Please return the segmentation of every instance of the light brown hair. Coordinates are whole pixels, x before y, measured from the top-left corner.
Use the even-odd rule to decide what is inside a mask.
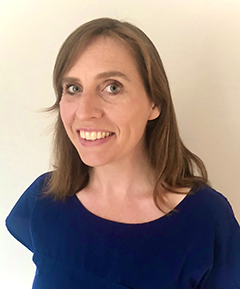
[[[155,104],[161,108],[160,116],[156,119],[148,122],[146,129],[146,147],[150,162],[155,171],[156,183],[154,194],[154,200],[156,205],[160,208],[157,201],[163,197],[158,193],[159,184],[170,191],[177,192],[177,188],[189,187],[197,189],[204,183],[208,183],[207,173],[204,165],[200,158],[188,150],[182,142],[179,133],[168,81],[165,72],[161,59],[155,47],[149,38],[138,28],[130,23],[108,18],[101,18],[90,21],[84,24],[75,30],[66,40],[63,44],[57,57],[54,69],[53,80],[56,97],[56,101],[54,105],[48,109],[50,111],[55,110],[58,114],[55,129],[53,157],[54,155],[54,170],[47,185],[47,192],[51,193],[55,199],[59,199],[63,200],[68,196],[72,195],[84,188],[88,184],[89,178],[89,167],[82,162],[77,151],[66,134],[59,112],[59,104],[62,94],[62,80],[64,76],[70,69],[84,50],[96,37],[103,36],[111,37],[120,41],[132,52],[135,59],[147,93],[149,97]]]

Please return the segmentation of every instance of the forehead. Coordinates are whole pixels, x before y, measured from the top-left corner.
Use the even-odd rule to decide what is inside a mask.
[[[67,75],[78,71],[88,70],[88,71],[92,70],[100,73],[105,71],[98,71],[101,70],[122,70],[131,72],[138,70],[136,60],[133,52],[130,46],[126,43],[112,37],[104,36],[99,37],[95,38],[79,53],[68,72]]]

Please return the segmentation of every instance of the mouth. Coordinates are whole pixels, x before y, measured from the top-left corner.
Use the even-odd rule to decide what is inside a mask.
[[[106,132],[94,131],[88,132],[90,131],[79,130],[78,132],[80,136],[80,138],[88,141],[94,141],[106,138],[114,134],[113,132],[105,131]]]

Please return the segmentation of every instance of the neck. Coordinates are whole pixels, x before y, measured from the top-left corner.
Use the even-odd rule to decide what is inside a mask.
[[[90,172],[90,176],[89,189],[93,190],[99,194],[104,198],[115,197],[122,200],[127,197],[142,196],[140,195],[152,194],[154,186],[154,172],[149,163],[146,157],[140,157],[138,158],[130,159],[130,158],[122,160],[119,162],[114,164],[110,164],[105,166],[92,168]]]

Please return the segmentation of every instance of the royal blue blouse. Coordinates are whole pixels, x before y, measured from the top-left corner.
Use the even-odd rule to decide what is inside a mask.
[[[93,214],[84,207],[75,195],[67,198],[66,202],[54,201],[50,198],[42,198],[41,192],[45,179],[50,174],[44,174],[34,181],[19,199],[6,220],[7,228],[14,237],[33,252],[33,260],[36,265],[36,273],[33,284],[33,289],[122,289],[126,288],[137,289],[233,289],[240,288],[240,229],[229,204],[225,197],[207,186],[188,196],[176,207],[177,211],[150,222],[139,224],[128,224],[107,220]]]

